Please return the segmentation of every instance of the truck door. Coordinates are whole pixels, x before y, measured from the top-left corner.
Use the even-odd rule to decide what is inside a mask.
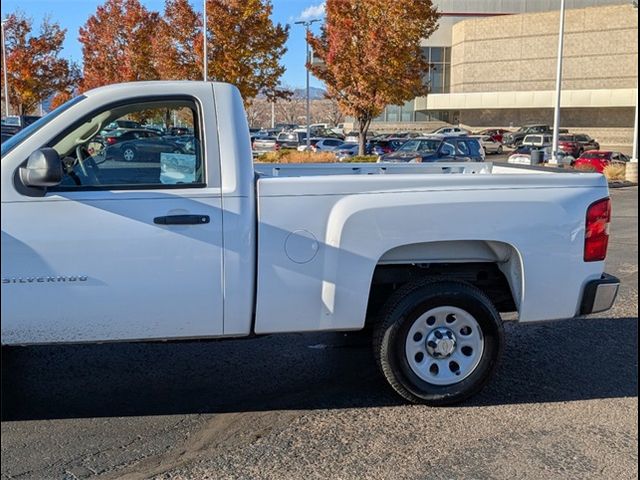
[[[217,336],[223,332],[222,252],[222,221],[217,138],[205,138],[203,111],[215,112],[211,87],[205,86],[210,96],[196,99],[186,96],[165,96],[110,105],[83,118],[45,145],[54,148],[63,159],[64,175],[62,183],[38,197],[3,205],[2,232],[2,331],[4,343],[36,343],[156,339]],[[132,140],[135,147],[146,154],[130,162],[121,157],[117,148],[103,141],[104,127],[115,120],[133,120],[143,123],[165,123],[166,127],[185,126],[193,132],[188,138],[166,137],[166,149],[148,148],[149,139]],[[216,125],[206,124],[206,130],[215,136]]]

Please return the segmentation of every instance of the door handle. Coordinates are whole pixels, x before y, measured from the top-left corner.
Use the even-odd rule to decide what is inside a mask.
[[[170,215],[166,216],[154,217],[154,223],[161,225],[189,225],[206,224],[210,223],[210,217],[207,215]]]

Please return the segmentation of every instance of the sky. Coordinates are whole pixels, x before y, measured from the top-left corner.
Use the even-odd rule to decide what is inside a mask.
[[[82,56],[81,46],[77,40],[78,30],[95,11],[97,6],[104,0],[2,0],[2,16],[6,15],[17,10],[21,11],[34,20],[34,26],[36,30],[42,19],[48,14],[53,21],[57,21],[62,27],[67,29],[67,34],[62,55],[81,64]],[[306,82],[305,63],[306,52],[304,27],[300,25],[294,25],[293,22],[324,17],[324,0],[272,0],[273,6],[273,22],[291,25],[290,34],[287,44],[288,51],[283,58],[286,71],[282,78],[283,85],[296,88],[304,87]],[[164,0],[140,0],[149,10],[163,11]],[[190,0],[196,11],[202,12],[202,0]],[[312,76],[310,83],[312,87],[323,87],[322,83]],[[312,29],[317,32],[319,24],[315,24]]]

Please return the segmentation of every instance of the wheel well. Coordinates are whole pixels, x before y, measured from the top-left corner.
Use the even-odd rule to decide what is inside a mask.
[[[491,300],[498,311],[502,313],[517,311],[517,305],[509,283],[505,275],[496,262],[471,262],[469,263],[435,263],[381,264],[377,265],[373,275],[369,296],[367,311],[367,323],[373,318],[392,293],[405,284],[419,279],[428,278],[436,280],[456,280],[471,284],[483,291]]]

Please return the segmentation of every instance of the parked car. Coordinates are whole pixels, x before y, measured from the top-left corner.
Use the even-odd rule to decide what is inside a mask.
[[[256,156],[271,152],[274,152],[280,150],[280,146],[277,142],[277,138],[273,136],[268,136],[266,137],[258,137],[252,138],[252,150],[253,156]]]
[[[567,134],[559,135],[558,142],[558,146],[559,150],[565,153],[565,154],[574,158],[578,158],[584,150],[580,142],[577,141],[576,135]]]
[[[193,131],[191,128],[185,127],[170,127],[167,132],[167,135],[172,136],[174,136],[193,135]]]
[[[141,129],[142,125],[138,122],[129,120],[116,120],[107,125],[104,129],[104,131],[110,131],[118,129]]]
[[[536,147],[541,148],[553,145],[552,144],[552,136],[547,134],[529,134],[524,137],[520,145],[523,146]]]
[[[345,142],[337,138],[310,138],[310,145],[309,149],[314,152],[319,151],[331,151]],[[299,146],[298,149],[300,151],[306,151],[307,149],[306,143]]]
[[[338,161],[342,161],[350,157],[357,156],[359,152],[359,144],[351,142],[345,142],[340,145],[336,147],[333,151]]]
[[[278,123],[274,125],[276,130],[277,128],[278,132],[291,131],[299,127],[298,126],[297,124],[282,123]]]
[[[480,143],[486,154],[490,153],[499,154],[503,154],[503,147],[501,143],[488,135],[475,135],[471,138],[477,138],[480,142]]]
[[[367,154],[382,156],[391,153],[395,151],[403,145],[407,140],[406,138],[399,138],[389,137],[391,138],[377,139],[371,140],[367,145]]]
[[[113,145],[119,142],[141,138],[156,137],[160,137],[160,135],[151,130],[139,128],[132,129],[118,128],[111,131],[101,136],[106,146]]]
[[[507,129],[495,128],[487,129],[475,133],[474,135],[483,136],[488,136],[492,138],[495,142],[503,143],[503,134],[511,132]]]
[[[154,161],[158,160],[161,153],[184,153],[185,149],[178,141],[173,140],[169,137],[161,136],[152,131],[139,129],[131,130],[116,130],[113,135],[108,135],[104,137],[106,144],[105,156],[107,159],[112,158],[129,162]],[[189,140],[185,139],[184,146]]]
[[[552,133],[552,127],[546,124],[537,124],[535,125],[530,125],[524,126],[514,132],[507,132],[503,133],[502,141],[505,146],[512,147],[516,147],[520,146],[527,135],[534,134],[539,134]]]
[[[276,139],[277,143],[280,148],[289,149],[297,149],[301,145],[306,144],[306,132],[294,131],[292,132],[283,132],[279,133]]]
[[[619,152],[591,150],[583,153],[580,157],[576,159],[573,165],[576,168],[591,168],[597,172],[602,173],[607,166],[613,164],[625,164],[631,161],[629,157]]]
[[[450,135],[448,136],[457,135],[470,135],[471,132],[469,130],[459,127],[451,127],[447,126],[443,127],[437,129],[432,132],[432,134],[443,135]]]
[[[521,145],[514,150],[507,160],[507,162],[513,164],[528,165],[532,165],[531,156],[532,151],[540,151],[542,152],[540,160],[543,164],[549,161],[551,156],[551,146],[549,145],[542,147],[538,147],[531,145]]]
[[[575,134],[575,140],[580,144],[582,148],[582,152],[593,150],[600,150],[600,145],[598,141],[585,134]]]
[[[159,126],[155,125],[145,125],[140,128],[146,129],[144,130],[152,131],[158,134],[159,135],[165,135],[165,129]]]
[[[1,142],[3,143],[18,132],[28,126],[40,119],[42,117],[36,116],[23,115],[19,116],[8,116],[2,119],[0,129],[1,127]]]
[[[383,156],[379,161],[386,162],[408,162],[412,163],[431,162],[482,162],[486,157],[479,140],[471,137],[458,135],[450,136],[433,135],[408,140],[394,152]]]
[[[352,131],[345,134],[344,141],[346,143],[358,143],[359,141],[359,133],[354,131]]]
[[[381,377],[406,401],[440,406],[460,402],[479,392],[498,370],[506,338],[518,340],[519,334],[505,336],[502,313],[514,319],[510,332],[527,325],[601,312],[613,307],[621,281],[604,273],[612,206],[606,179],[600,175],[550,174],[508,175],[466,163],[446,170],[434,165],[319,165],[254,165],[242,96],[228,83],[178,82],[137,82],[89,90],[2,145],[0,182],[2,234],[1,291],[1,345],[166,341],[263,336],[261,342],[270,342],[269,336],[283,333],[372,330],[371,344]],[[82,157],[83,146],[109,117],[140,106],[140,98],[153,98],[155,105],[191,102],[199,126],[196,139],[216,148],[198,162],[194,155],[146,168],[120,164],[118,176],[104,174],[111,169]],[[565,328],[548,324],[537,348],[556,340],[555,328],[564,341]],[[249,397],[261,394],[249,382],[239,379]],[[193,376],[187,390],[200,393],[200,377]],[[16,374],[29,377],[30,362],[24,362]],[[142,183],[134,181],[141,170],[150,172]],[[434,137],[433,141],[462,140],[466,137]],[[299,377],[304,378],[305,364],[296,364]],[[528,362],[525,368],[550,368]],[[563,354],[569,358],[576,350],[568,347]],[[339,364],[331,374],[341,375]],[[514,354],[510,362],[523,362]]]
[[[344,123],[339,123],[335,126],[328,129],[335,134],[341,136],[343,139],[345,135]]]

